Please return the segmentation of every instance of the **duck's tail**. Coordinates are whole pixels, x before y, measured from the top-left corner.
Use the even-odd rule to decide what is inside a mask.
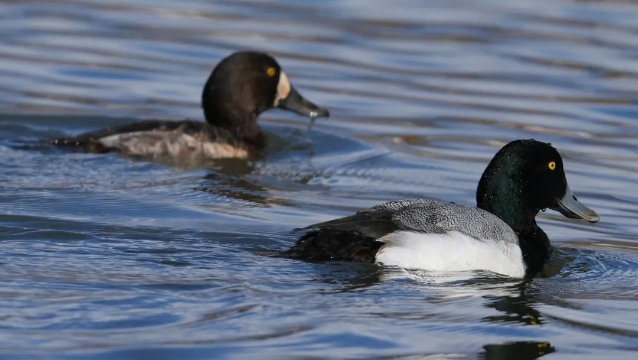
[[[76,149],[82,151],[93,153],[105,153],[111,151],[111,149],[103,145],[102,143],[94,141],[90,138],[74,137],[69,138],[59,138],[48,141],[51,145]]]

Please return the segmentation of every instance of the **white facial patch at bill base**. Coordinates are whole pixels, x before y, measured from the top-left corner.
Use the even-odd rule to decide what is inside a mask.
[[[277,87],[277,91],[273,105],[274,107],[278,106],[280,101],[287,98],[291,90],[291,85],[287,76],[285,72],[281,70]]]

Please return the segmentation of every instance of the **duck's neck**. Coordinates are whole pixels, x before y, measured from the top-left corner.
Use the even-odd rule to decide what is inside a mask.
[[[496,181],[486,181],[482,178],[477,192],[477,206],[497,216],[511,227],[514,231],[536,225],[535,218],[539,211],[536,206],[534,199],[523,196],[528,187],[524,180],[511,177],[503,177]]]
[[[257,123],[257,118],[258,114],[251,113],[237,110],[215,111],[215,109],[204,107],[204,112],[205,118],[208,124],[228,130],[232,134],[236,136],[244,142],[253,147],[259,149],[264,148],[267,144],[267,138]]]
[[[250,145],[257,148],[265,147],[265,137],[256,121],[261,112],[265,111],[265,107],[233,97],[231,93],[219,90],[226,88],[223,86],[213,86],[215,71],[209,79],[203,90],[201,103],[206,121],[208,124],[228,130],[232,134]]]
[[[481,180],[477,193],[477,206],[497,216],[512,228],[517,235],[526,267],[526,276],[531,277],[541,271],[550,254],[551,249],[548,237],[537,224],[535,218],[539,211],[534,198],[523,196],[531,186],[524,176],[509,175],[499,177],[498,181],[494,181],[495,177],[490,181]]]

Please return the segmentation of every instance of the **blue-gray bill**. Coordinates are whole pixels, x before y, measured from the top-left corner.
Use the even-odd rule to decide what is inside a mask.
[[[291,87],[288,95],[285,99],[281,99],[278,104],[279,108],[290,110],[301,115],[308,116],[310,119],[310,130],[316,118],[324,117],[327,118],[330,116],[329,111],[325,108],[318,106],[302,97],[294,87]]]
[[[565,195],[561,198],[557,200],[557,207],[553,208],[552,209],[557,211],[569,218],[578,219],[583,219],[592,223],[598,222],[600,218],[596,212],[584,205],[580,202],[578,200],[570,188],[567,185]]]

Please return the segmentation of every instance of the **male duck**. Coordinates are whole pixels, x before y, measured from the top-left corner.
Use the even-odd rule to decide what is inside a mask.
[[[275,107],[289,110],[312,118],[329,116],[329,111],[304,99],[291,84],[286,74],[274,58],[264,53],[254,52],[236,52],[222,60],[215,68],[205,84],[202,95],[202,105],[207,123],[189,120],[179,121],[164,121],[158,120],[144,121],[83,134],[76,137],[56,139],[51,142],[55,145],[74,147],[85,151],[97,153],[115,151],[126,154],[157,157],[164,156],[218,159],[219,158],[248,158],[253,156],[266,146],[267,139],[257,123],[257,118],[262,112]]]
[[[561,212],[565,217],[584,219],[593,223],[600,219],[595,212],[579,202],[567,184],[561,155],[549,144],[533,140],[517,140],[506,145],[494,156],[481,177],[477,191],[477,208],[425,199],[388,202],[359,212],[354,215],[297,229],[309,231],[286,253],[291,257],[314,261],[329,260],[344,260],[374,262],[409,268],[444,271],[486,270],[513,277],[531,277],[541,271],[551,252],[549,238],[534,220],[539,211],[548,208]]]

